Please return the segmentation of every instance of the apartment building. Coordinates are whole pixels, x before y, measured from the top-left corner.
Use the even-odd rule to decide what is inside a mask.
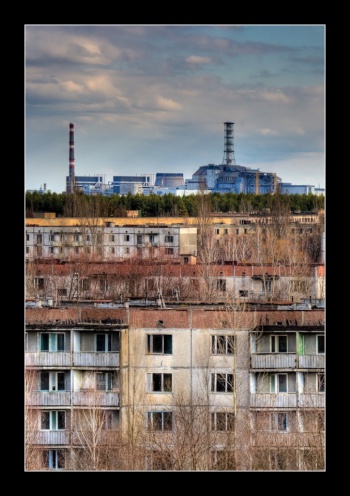
[[[154,308],[132,307],[128,302],[118,308],[104,308],[79,302],[73,307],[36,307],[26,309],[25,350],[26,382],[26,470],[240,470],[324,470],[325,349],[324,309],[288,310],[245,309],[226,305],[185,305]]]

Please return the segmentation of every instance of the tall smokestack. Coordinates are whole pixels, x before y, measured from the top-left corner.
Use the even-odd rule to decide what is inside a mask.
[[[69,127],[70,131],[69,132],[69,191],[70,193],[74,193],[75,187],[75,169],[74,148],[74,124],[70,122]]]
[[[235,156],[234,157],[233,138],[234,140],[233,133],[233,129],[234,123],[232,122],[225,122],[224,125],[225,126],[224,133],[224,150],[223,165],[236,165]]]

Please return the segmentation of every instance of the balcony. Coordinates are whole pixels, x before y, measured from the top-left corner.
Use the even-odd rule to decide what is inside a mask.
[[[74,406],[84,406],[91,407],[95,406],[102,407],[106,406],[115,407],[119,406],[119,392],[105,391],[85,390],[85,391],[72,392],[72,401]]]
[[[73,361],[72,365],[78,367],[119,367],[119,352],[73,352]]]
[[[274,353],[254,354],[254,352],[251,356],[251,368],[258,369],[295,369],[296,365],[296,361],[297,357],[295,353]]]
[[[250,395],[250,407],[255,408],[296,408],[297,404],[297,397],[296,393],[256,393]]]
[[[70,430],[56,430],[48,431],[42,430],[44,431],[37,431],[33,432],[33,439],[32,444],[41,445],[70,445]]]
[[[299,407],[308,408],[325,408],[325,393],[300,393],[298,399],[298,405]]]
[[[316,355],[315,354],[309,355],[300,355],[298,358],[298,368],[317,369],[324,369],[325,367],[325,355],[320,354]]]
[[[26,367],[71,367],[71,353],[67,352],[26,352],[25,355],[25,363]]]
[[[26,395],[25,402],[27,406],[70,406],[71,400],[71,393],[68,391],[35,391]]]

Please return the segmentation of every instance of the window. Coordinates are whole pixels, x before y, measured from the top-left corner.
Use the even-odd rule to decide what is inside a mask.
[[[211,391],[214,392],[223,392],[228,393],[233,392],[233,374],[226,374],[212,373],[211,376]]]
[[[274,431],[279,431],[286,432],[288,429],[288,414],[285,412],[277,412],[279,413],[275,413],[271,414],[271,423],[272,421],[271,430]]]
[[[226,292],[226,280],[224,279],[217,279],[217,290],[222,292]]]
[[[124,240],[125,242],[129,242],[130,240],[130,236],[128,234],[124,234]]]
[[[110,234],[109,236],[109,240],[110,242],[114,242],[115,240],[115,235],[114,234]]]
[[[67,289],[65,288],[58,288],[58,296],[67,296]]]
[[[109,252],[112,254],[116,253],[115,252],[115,247],[109,247]]]
[[[216,232],[217,235],[220,234],[220,228],[219,230],[217,227]]]
[[[239,290],[239,296],[242,297],[248,297],[248,290]]]
[[[188,264],[189,262],[189,257],[188,256],[184,256],[184,264]]]
[[[40,372],[40,391],[65,391],[65,372]]]
[[[57,352],[65,351],[65,337],[64,333],[40,333],[40,351],[45,352],[45,351],[52,352]]]
[[[41,430],[61,430],[65,429],[65,411],[42,411],[41,414]]]
[[[233,354],[234,352],[234,336],[230,335],[213,335],[212,338],[212,353],[215,354]]]
[[[270,392],[273,393],[284,393],[288,392],[287,384],[288,384],[287,378],[287,374],[274,374],[270,376]]]
[[[88,243],[91,239],[89,234],[87,234],[86,236],[86,240]]]
[[[26,241],[29,241],[30,237],[29,234],[26,234]]]
[[[43,464],[44,468],[53,469],[64,469],[65,467],[65,451],[63,450],[44,450],[43,453]]]
[[[74,242],[78,242],[79,240],[79,234],[77,233],[75,233],[73,237]]]
[[[214,450],[210,453],[212,454],[211,459],[212,466],[212,470],[235,470],[235,467],[234,452],[226,450]]]
[[[172,431],[173,427],[173,412],[147,412],[147,431]]]
[[[149,237],[149,242],[153,243],[154,242],[156,241],[156,236],[158,235],[154,234],[150,234]]]
[[[26,254],[29,254],[30,252],[30,251],[29,247],[26,247]]]
[[[173,255],[174,253],[174,249],[172,248],[165,248],[165,254],[168,255]]]
[[[154,373],[152,374],[147,374],[147,392],[172,392],[172,374],[166,373]]]
[[[37,244],[42,244],[42,234],[37,234]]]
[[[119,425],[119,412],[112,410],[103,410],[103,421],[102,428],[106,430],[117,429],[118,429]]]
[[[130,252],[130,248],[128,247],[124,247],[124,254],[129,254]]]
[[[170,453],[167,453],[163,451],[153,451],[152,454],[147,457],[146,464],[146,469],[149,470],[171,470],[172,468],[172,464],[171,457]]]
[[[154,354],[172,354],[172,335],[166,335],[154,334],[152,335],[147,335],[147,352]]]
[[[224,234],[227,235],[228,234],[228,230],[226,227],[224,230]]]
[[[239,235],[239,229],[236,229],[236,235]]]
[[[168,243],[173,243],[173,236],[171,235],[166,235],[165,238],[165,242]]]
[[[217,431],[233,431],[234,429],[234,413],[228,412],[230,413],[224,412],[216,412],[211,414],[211,429]]]
[[[142,244],[142,236],[143,235],[139,234],[137,236],[137,244]]]
[[[317,342],[317,353],[319,354],[323,354],[325,353],[324,342],[324,335],[318,335],[316,336]]]
[[[43,290],[44,288],[44,278],[40,277],[35,277],[34,282],[35,288],[37,288],[39,290]]]
[[[96,388],[97,390],[106,391],[110,391],[118,387],[118,375],[112,372],[97,372],[96,375]]]
[[[271,352],[274,353],[280,353],[287,352],[287,336],[285,335],[272,335],[271,337],[270,335]]]
[[[108,352],[112,351],[111,346],[111,334],[104,334],[100,333],[102,334],[96,334],[96,351],[99,352]]]
[[[317,375],[317,391],[322,393],[325,392],[325,377],[324,373],[320,373],[318,374]]]
[[[96,239],[96,243],[98,244],[102,244],[102,238],[103,240],[102,235],[103,234],[97,234]]]

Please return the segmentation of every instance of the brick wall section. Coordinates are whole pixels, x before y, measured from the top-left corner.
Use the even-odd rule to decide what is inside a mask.
[[[273,325],[277,323],[284,325],[323,325],[325,320],[325,313],[322,309],[306,311],[282,311],[230,312],[214,309],[193,308],[183,309],[152,309],[130,308],[129,311],[131,327],[144,328],[155,328],[161,319],[165,328],[201,328],[205,329],[212,328],[221,328],[223,320],[227,322],[228,327],[234,328],[236,327],[251,328],[257,325]],[[80,322],[102,322],[121,318],[123,324],[127,324],[127,310],[123,308],[119,309],[75,308],[62,309],[50,308],[26,308],[25,319],[26,323],[53,323],[57,321],[73,323]]]

